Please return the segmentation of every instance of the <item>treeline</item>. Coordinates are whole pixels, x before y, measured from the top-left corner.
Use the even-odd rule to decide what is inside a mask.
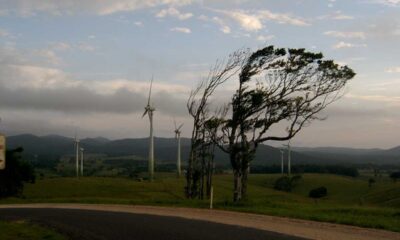
[[[307,164],[305,165],[294,165],[291,167],[291,171],[293,174],[310,173],[323,173],[340,175],[347,176],[355,177],[359,176],[359,172],[358,172],[357,168],[353,167],[338,165],[319,165]],[[279,165],[272,165],[270,166],[252,166],[251,169],[251,173],[281,173],[281,166]],[[285,165],[285,172],[287,172],[287,169]]]

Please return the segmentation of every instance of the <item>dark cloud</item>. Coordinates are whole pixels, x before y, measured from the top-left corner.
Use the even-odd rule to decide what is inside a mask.
[[[72,113],[90,113],[90,112],[127,114],[139,112],[143,111],[144,107],[147,102],[147,98],[146,93],[140,93],[129,91],[125,89],[120,89],[111,94],[100,94],[87,88],[80,88],[76,87],[49,89],[43,88],[38,89],[26,88],[9,89],[0,84],[0,108],[15,110],[45,110]],[[152,101],[159,112],[170,115],[182,115],[186,113],[185,104],[186,100],[174,96],[173,94],[165,92],[159,92],[154,94]]]

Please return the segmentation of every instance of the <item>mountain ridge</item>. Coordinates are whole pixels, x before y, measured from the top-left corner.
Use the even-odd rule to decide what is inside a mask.
[[[396,164],[400,163],[400,146],[388,149],[360,149],[333,147],[306,148],[292,146],[292,161],[293,164],[366,164]],[[55,159],[65,155],[73,155],[75,151],[74,148],[74,138],[66,137],[58,135],[52,135],[38,136],[31,134],[21,134],[7,137],[7,145],[9,148],[22,147],[25,149],[24,154],[27,158],[47,156],[51,156]],[[121,156],[134,155],[146,159],[148,152],[148,138],[129,138],[112,140],[102,137],[97,137],[93,138],[84,138],[80,140],[81,147],[84,147],[86,153],[104,154],[112,157]],[[155,155],[157,161],[164,163],[174,162],[176,158],[176,139],[172,138],[163,138],[155,137]],[[280,149],[264,144],[260,144],[254,160],[252,164],[257,165],[267,165],[280,164],[281,158],[281,154]],[[184,161],[188,158],[190,147],[190,138],[181,138],[182,158]],[[217,163],[223,165],[229,165],[229,158],[227,154],[217,149],[216,154]],[[287,157],[287,149],[284,153],[285,162]]]

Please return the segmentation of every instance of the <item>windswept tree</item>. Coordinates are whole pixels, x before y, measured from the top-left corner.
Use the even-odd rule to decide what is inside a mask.
[[[205,145],[208,145],[205,142],[207,138],[206,135],[209,131],[209,129],[205,129],[205,123],[209,117],[210,107],[210,99],[217,87],[238,73],[243,63],[244,56],[248,52],[240,50],[231,54],[226,61],[217,61],[214,66],[210,70],[208,75],[190,94],[187,103],[187,108],[189,113],[193,119],[193,127],[191,139],[191,146],[186,175],[187,183],[185,189],[186,196],[189,198],[195,198],[199,193],[199,180],[203,175],[204,169]]]
[[[346,83],[356,75],[348,66],[341,66],[330,60],[323,59],[322,53],[312,53],[302,49],[286,49],[269,46],[246,55],[241,55],[243,63],[238,76],[238,87],[225,111],[226,114],[219,116],[220,122],[220,134],[216,139],[220,148],[229,155],[234,175],[234,188],[233,201],[239,201],[246,197],[248,176],[250,163],[254,158],[258,145],[267,141],[285,141],[294,137],[301,129],[312,121],[318,119],[323,119],[317,114],[341,97]],[[284,130],[278,136],[271,129],[279,124],[280,129],[284,126]]]

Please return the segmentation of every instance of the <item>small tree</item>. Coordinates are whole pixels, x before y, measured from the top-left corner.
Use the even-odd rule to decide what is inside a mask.
[[[255,153],[259,144],[268,141],[285,141],[291,139],[305,126],[313,120],[321,119],[317,114],[339,98],[348,80],[354,77],[355,73],[350,68],[336,64],[331,60],[324,60],[322,54],[308,52],[303,49],[285,49],[268,46],[245,56],[238,78],[238,87],[225,113],[230,113],[230,117],[220,116],[224,123],[221,127],[221,135],[218,139],[219,147],[229,155],[234,174],[234,188],[233,201],[239,201],[246,196],[248,175],[250,163],[254,158]],[[271,128],[279,123],[286,125],[286,130],[279,135],[272,134]]]
[[[14,150],[10,150],[6,152],[7,164],[6,168],[4,170],[0,170],[0,198],[18,195],[22,192],[24,186],[24,182],[34,183],[35,179],[35,176],[33,168],[29,163],[21,160],[21,153],[23,150],[22,148],[18,148]]]
[[[274,189],[281,191],[291,192],[296,185],[301,179],[302,177],[299,175],[297,175],[292,177],[286,176],[284,176],[277,179],[274,184]]]
[[[369,188],[373,187],[372,186],[376,181],[374,178],[369,178],[368,183]]]

